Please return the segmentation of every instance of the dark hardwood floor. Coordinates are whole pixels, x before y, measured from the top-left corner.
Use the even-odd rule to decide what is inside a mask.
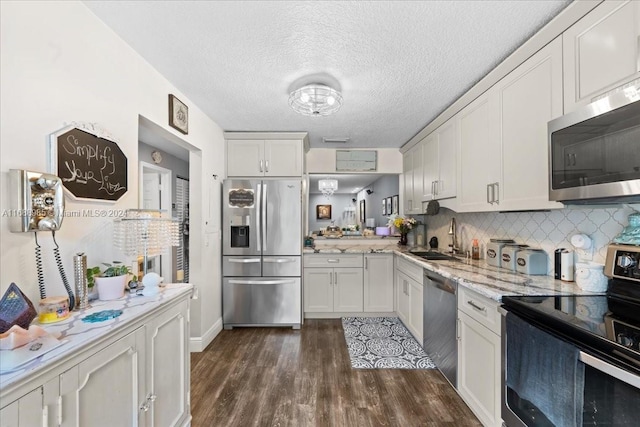
[[[203,352],[191,354],[191,408],[194,426],[463,426],[480,426],[479,421],[437,370],[364,370],[351,368],[340,319],[330,320],[306,320],[302,329],[297,331],[283,328],[239,328],[229,331],[223,330]]]

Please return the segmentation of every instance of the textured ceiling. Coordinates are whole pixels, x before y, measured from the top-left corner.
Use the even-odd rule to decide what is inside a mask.
[[[376,2],[288,1],[86,1],[87,6],[152,65],[226,131],[308,131],[312,147],[336,147],[322,142],[322,137],[350,137],[349,147],[400,147],[507,56],[568,5],[569,0],[511,1],[380,1]],[[305,117],[293,112],[288,105],[288,92],[311,80],[331,84],[343,93],[344,105],[337,114],[327,117]]]

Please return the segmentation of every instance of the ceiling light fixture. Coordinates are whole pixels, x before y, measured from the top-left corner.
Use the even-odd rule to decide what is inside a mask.
[[[334,179],[322,179],[318,181],[318,185],[319,189],[324,196],[328,198],[331,197],[338,188],[338,181]]]
[[[298,89],[292,92],[289,97],[289,104],[293,110],[303,115],[312,116],[326,116],[337,112],[341,107],[343,100],[341,93],[331,87],[321,84],[309,84]]]

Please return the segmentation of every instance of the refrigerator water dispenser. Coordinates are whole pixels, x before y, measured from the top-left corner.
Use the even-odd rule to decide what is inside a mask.
[[[249,226],[231,226],[231,247],[238,248],[249,248]]]

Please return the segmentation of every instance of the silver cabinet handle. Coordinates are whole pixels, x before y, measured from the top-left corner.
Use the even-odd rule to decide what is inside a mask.
[[[497,182],[492,185],[494,186],[493,199],[496,204],[499,204],[500,199],[499,194],[499,183]]]
[[[269,160],[266,160],[265,163],[265,172],[269,172]]]
[[[486,187],[486,199],[487,203],[492,204],[492,201],[490,199],[490,184],[487,184]]]
[[[460,330],[461,330],[460,325],[460,318],[456,318],[456,339],[459,341],[461,339],[461,335]]]
[[[365,256],[364,258],[365,264],[365,270],[368,270],[368,257]]]
[[[329,283],[331,287],[333,284],[333,273],[331,272],[327,273],[329,274]]]
[[[262,172],[263,172],[263,160],[260,160],[259,163],[259,171]]]
[[[337,272],[334,272],[334,285],[338,285],[338,279]]]
[[[327,259],[327,262],[330,263],[338,263],[341,261],[338,259]]]
[[[467,303],[468,304],[472,306],[474,308],[480,311],[486,311],[486,307],[481,306],[477,305],[474,301],[470,300],[468,300]]]
[[[624,382],[637,388],[640,388],[640,377],[639,377],[606,362],[602,360],[580,351],[579,356],[579,360],[588,365],[619,380]]]

